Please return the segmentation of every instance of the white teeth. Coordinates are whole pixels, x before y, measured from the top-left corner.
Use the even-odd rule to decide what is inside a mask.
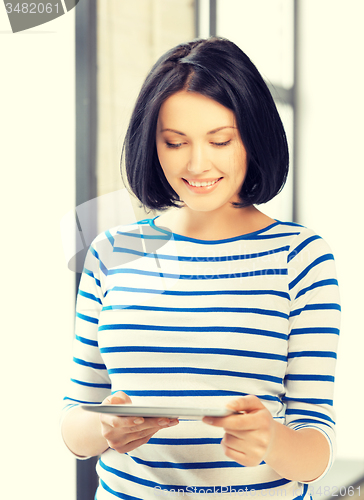
[[[197,187],[201,187],[210,186],[216,183],[219,179],[215,179],[217,180],[209,182],[205,182],[199,183],[201,182],[186,181],[192,186]]]

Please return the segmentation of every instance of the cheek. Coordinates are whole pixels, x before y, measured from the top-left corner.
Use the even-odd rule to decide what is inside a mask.
[[[163,148],[157,149],[158,157],[162,168],[166,176],[172,176],[179,173],[184,164],[184,160],[183,155],[180,151],[170,151]]]
[[[157,146],[157,154],[159,161],[160,165],[165,176],[168,180],[168,173],[169,171],[167,167],[168,167],[168,163],[166,159],[166,156],[161,148]]]
[[[164,175],[169,183],[169,184],[173,184],[173,175],[175,171],[175,169],[173,165],[173,163],[169,157],[169,155],[162,151],[158,151],[158,148],[157,150],[158,156],[161,167],[164,174]]]
[[[158,150],[157,149],[159,161],[162,169],[166,177],[168,177],[168,175],[170,172],[169,164],[168,159],[167,159],[165,154],[162,153],[164,152],[158,152]]]

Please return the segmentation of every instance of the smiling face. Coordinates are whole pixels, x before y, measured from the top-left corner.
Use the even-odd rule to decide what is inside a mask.
[[[247,155],[238,130],[234,113],[219,103],[201,94],[184,91],[180,91],[168,98],[161,106],[158,119],[156,134],[156,142],[158,157],[165,176],[171,186],[188,208],[194,211],[201,211],[224,210],[232,208],[230,201],[241,202],[238,195],[244,181],[247,169]]]

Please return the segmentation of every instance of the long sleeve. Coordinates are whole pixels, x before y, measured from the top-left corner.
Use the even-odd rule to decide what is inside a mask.
[[[75,333],[71,374],[67,395],[64,399],[65,404],[63,414],[73,407],[83,403],[101,403],[110,393],[111,385],[109,377],[98,346],[98,330],[99,316],[102,308],[103,296],[101,285],[102,264],[99,259],[99,255],[95,249],[96,245],[91,245],[86,257],[77,297],[75,325]]]
[[[289,325],[288,362],[285,383],[286,393],[284,399],[286,406],[286,425],[295,430],[305,427],[315,428],[324,434],[329,443],[331,452],[330,460],[326,470],[317,480],[321,478],[331,466],[336,451],[335,438],[335,413],[333,408],[334,378],[340,321],[340,301],[334,259],[328,246],[323,239],[308,230],[303,230],[293,241],[288,255],[289,291],[291,302]]]

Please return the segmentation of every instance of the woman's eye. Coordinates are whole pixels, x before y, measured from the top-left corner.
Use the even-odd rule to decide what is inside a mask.
[[[166,142],[166,146],[169,148],[178,148],[183,145],[181,144],[183,143],[172,143]]]
[[[167,148],[180,148],[185,143],[171,143],[166,141],[166,144]],[[231,143],[231,138],[230,140],[223,142],[212,142],[211,144],[214,146],[221,147],[226,146]]]

